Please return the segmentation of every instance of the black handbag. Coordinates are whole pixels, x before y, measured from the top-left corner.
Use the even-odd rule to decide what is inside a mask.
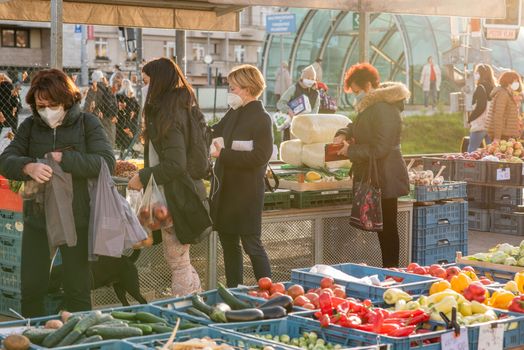
[[[361,230],[368,231],[379,232],[383,230],[383,222],[381,200],[381,190],[378,181],[378,174],[376,161],[373,157],[369,161],[369,165],[368,172],[354,188],[354,197],[352,203],[350,222],[351,225]]]
[[[279,179],[269,164],[268,163],[267,170],[267,171],[264,177],[265,187],[265,191],[268,192],[275,192],[279,187]],[[271,177],[274,181],[274,186],[272,186],[269,180],[268,173],[270,173]]]

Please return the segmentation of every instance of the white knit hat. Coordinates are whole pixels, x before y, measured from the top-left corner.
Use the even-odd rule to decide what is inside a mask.
[[[101,82],[105,75],[104,74],[101,70],[96,70],[94,71],[93,72],[91,78],[93,82]]]

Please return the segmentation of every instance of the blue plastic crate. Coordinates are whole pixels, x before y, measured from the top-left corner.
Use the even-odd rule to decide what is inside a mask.
[[[428,249],[414,250],[412,252],[412,261],[424,266],[435,264],[451,263],[455,261],[456,257],[456,252],[459,251],[466,255],[467,253],[467,241],[464,241],[458,244],[448,245],[435,248]]]
[[[181,331],[177,332],[175,341],[180,342],[186,341],[195,338],[199,338],[208,337],[218,342],[222,341],[238,349],[249,350],[253,348],[262,348],[268,345],[268,342],[249,337],[243,336],[238,333],[229,332],[215,328],[206,327],[196,328],[196,329]],[[157,349],[163,346],[169,338],[168,334],[161,336],[153,336],[137,337],[133,339],[126,340],[126,342],[135,346],[135,349]],[[290,348],[280,347],[275,347],[276,350],[285,350]]]
[[[442,224],[429,228],[413,230],[413,236],[412,240],[413,250],[428,249],[457,244],[466,241],[468,236],[468,222],[460,224]]]
[[[499,269],[497,267],[498,264],[493,264],[492,263],[493,267],[486,267],[482,266],[472,265],[475,271],[478,276],[484,276],[491,280],[504,284],[509,281],[513,281],[516,272],[510,272]],[[457,264],[458,268],[462,268],[470,265],[460,263],[462,264]],[[502,267],[504,265],[499,265]]]
[[[434,201],[457,198],[465,198],[467,195],[466,185],[467,186],[466,182],[450,181],[445,181],[444,183],[439,185],[417,186],[412,186],[412,197],[415,201],[420,202]]]
[[[468,202],[452,202],[451,203],[439,204],[428,206],[413,207],[414,213],[413,219],[414,229],[423,229],[435,226],[439,224],[462,224],[468,221]]]
[[[0,235],[12,237],[21,237],[23,230],[23,214],[19,212],[10,211],[4,210],[0,210]]]
[[[14,265],[15,264],[7,264],[0,261],[0,290],[4,290],[8,291],[19,292],[21,291],[21,286],[20,267],[18,264]]]
[[[389,277],[399,277],[403,279],[401,283],[392,285],[414,295],[418,295],[427,293],[430,287],[437,279],[433,277],[411,274],[380,268],[356,264],[349,263],[333,265],[331,266],[353,277],[360,278],[373,275],[377,275],[382,282]],[[345,287],[346,294],[349,296],[362,299],[370,299],[373,301],[382,301],[384,292],[393,286],[386,287],[369,285],[363,283],[351,282],[335,279],[335,282]],[[300,269],[293,269],[291,273],[291,281],[301,285],[305,288],[319,288],[321,279],[326,276],[309,272],[311,268],[304,268]]]
[[[207,325],[208,324],[214,323],[213,321],[199,317],[194,316],[186,313],[185,310],[192,306],[192,294],[187,296],[163,300],[150,303],[153,305],[164,310],[174,310],[184,315],[184,317],[191,321],[201,324]],[[204,300],[207,304],[212,305],[219,303],[224,301],[220,296],[216,290],[211,290],[199,294]],[[257,302],[253,298],[246,295],[246,294],[235,292],[233,290],[233,294],[240,299],[253,305]]]
[[[446,330],[442,331],[435,331],[430,333],[414,335],[408,337],[398,338],[379,335],[375,333],[367,332],[335,325],[331,325],[326,328],[321,328],[321,332],[330,332],[332,335],[341,339],[349,339],[352,341],[357,341],[367,345],[380,344],[391,344],[391,350],[410,350],[414,349],[433,350],[441,350],[441,343],[424,344],[423,341],[439,338],[444,334],[450,332]],[[313,318],[313,312],[307,311],[308,312],[299,313],[289,316],[288,319],[300,324],[311,327],[316,327],[320,328],[320,323]]]
[[[15,264],[20,266],[21,262],[22,239],[22,235],[17,236],[7,235],[0,234],[0,262],[8,264]]]
[[[233,288],[229,288],[229,291],[240,294],[250,299],[252,303],[256,306],[258,306],[268,301],[268,300],[260,297],[256,297],[248,295],[247,296],[248,291],[253,290],[258,290],[258,286],[240,286],[242,287]],[[291,312],[301,312],[309,310],[302,307],[294,306],[293,306],[293,311]],[[286,290],[291,286],[295,284],[295,283],[289,281],[287,282],[280,282],[283,283]],[[307,292],[306,288],[304,288],[306,293]]]

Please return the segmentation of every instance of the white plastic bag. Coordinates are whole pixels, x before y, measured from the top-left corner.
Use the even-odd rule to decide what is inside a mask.
[[[346,117],[342,115],[332,114],[304,114],[302,115],[298,115],[293,118],[291,124],[291,132],[305,144],[322,143],[331,143],[337,131],[342,128],[346,127],[350,120]]]
[[[167,201],[163,192],[163,188],[157,185],[152,174],[146,188],[137,214],[141,225],[149,232],[169,228],[173,226],[173,219],[167,207]]]
[[[302,148],[303,146],[301,141],[297,139],[292,140],[281,142],[280,149],[280,156],[281,160],[288,164],[295,166],[302,166]]]
[[[377,275],[367,276],[362,278],[358,278],[347,274],[337,269],[327,265],[318,264],[312,267],[309,272],[323,275],[331,277],[335,279],[341,280],[349,282],[355,282],[370,285],[381,285]]]

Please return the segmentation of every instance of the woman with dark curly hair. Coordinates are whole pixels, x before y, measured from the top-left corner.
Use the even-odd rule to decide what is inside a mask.
[[[339,153],[347,155],[353,164],[353,183],[357,184],[364,178],[368,177],[369,162],[374,159],[377,165],[378,177],[382,198],[383,231],[378,233],[384,267],[397,267],[399,263],[399,236],[397,222],[397,199],[409,193],[409,181],[406,166],[402,157],[400,144],[401,124],[401,113],[404,108],[404,101],[409,98],[410,93],[406,86],[401,83],[393,82],[381,83],[377,69],[368,63],[353,65],[346,73],[344,83],[344,91],[355,95],[356,101],[355,108],[358,114],[353,124],[336,132],[334,143],[343,143],[343,147]]]

